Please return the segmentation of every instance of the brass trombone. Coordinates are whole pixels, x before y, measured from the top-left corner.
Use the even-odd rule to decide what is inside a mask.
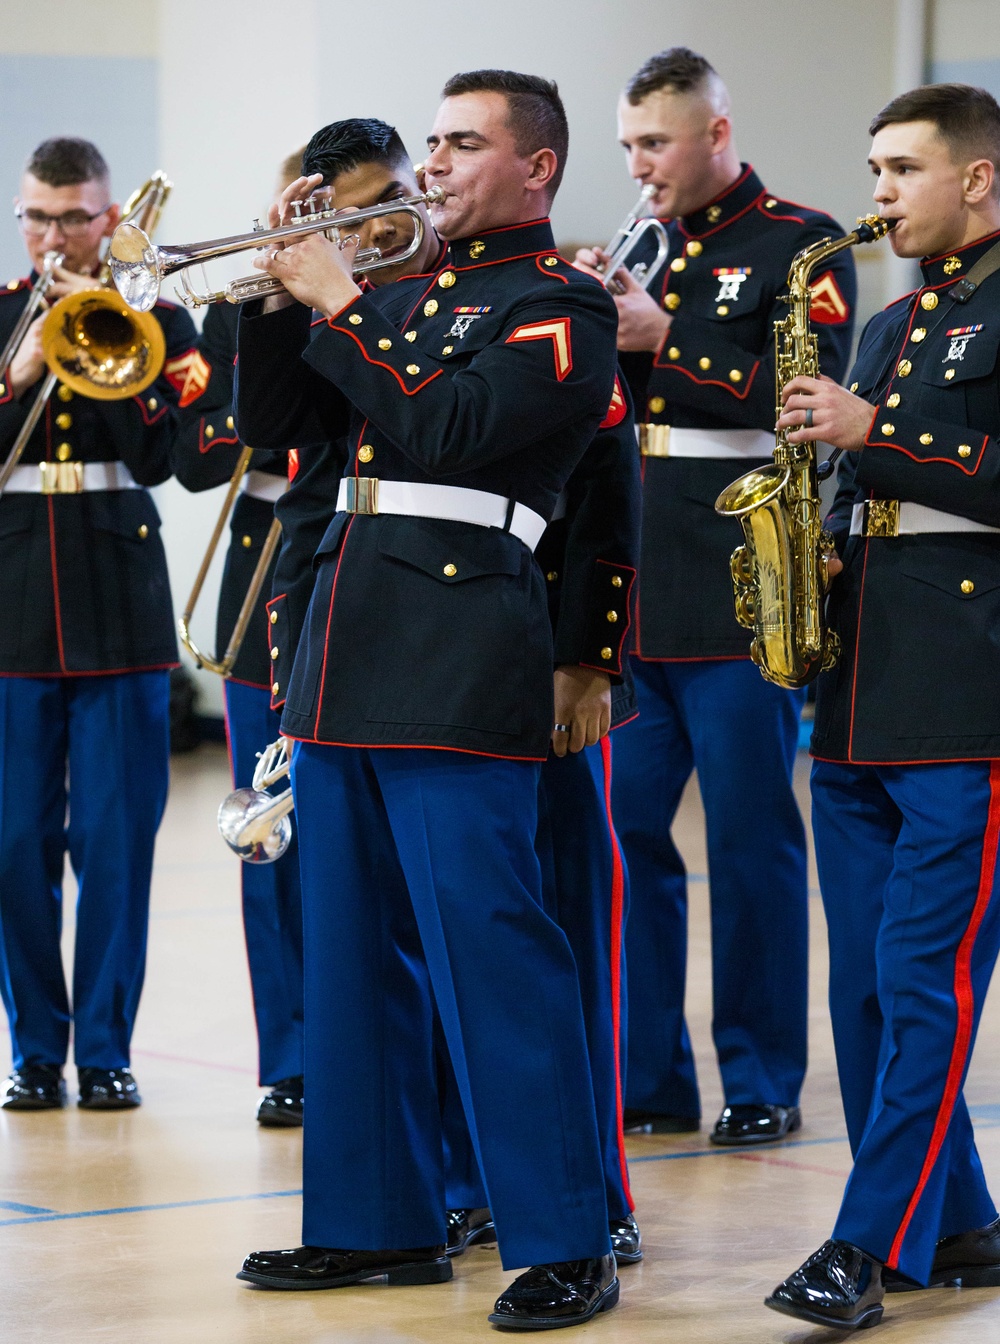
[[[621,291],[621,284],[614,279],[622,269],[628,269],[628,263],[640,243],[644,242],[647,234],[652,233],[657,238],[657,254],[652,263],[637,262],[629,272],[633,280],[643,288],[647,288],[669,253],[669,240],[665,227],[655,215],[645,214],[646,208],[656,192],[656,186],[648,184],[643,188],[636,206],[623,222],[605,250],[609,259],[601,269],[604,286],[613,293]]]
[[[121,223],[112,237],[109,255],[110,274],[120,295],[135,311],[148,312],[156,303],[162,283],[168,276],[213,259],[253,249],[264,250],[269,244],[290,242],[316,232],[351,231],[370,220],[396,214],[409,214],[415,219],[414,236],[404,249],[384,254],[377,246],[358,250],[353,267],[355,275],[399,264],[416,254],[423,241],[425,224],[419,206],[441,202],[445,192],[437,186],[424,193],[363,208],[322,209],[315,200],[292,204],[297,218],[288,224],[268,230],[255,220],[253,232],[197,243],[172,246],[155,246],[141,227],[130,221]],[[203,292],[194,289],[184,275],[178,296],[190,308],[220,302],[238,303],[283,292],[285,288],[271,276],[260,273],[232,281],[220,290]]]
[[[282,737],[267,747],[259,756],[251,787],[238,789],[228,795],[220,806],[218,814],[218,827],[227,844],[244,862],[262,864],[274,862],[286,852],[293,836],[290,815],[294,807],[291,787],[274,796],[264,790],[291,772],[286,739]]]

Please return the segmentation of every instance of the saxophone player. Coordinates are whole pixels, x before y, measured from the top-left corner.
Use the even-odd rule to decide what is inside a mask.
[[[654,209],[668,224],[671,256],[645,289],[620,272],[619,345],[642,425],[643,520],[634,669],[641,717],[618,734],[613,805],[630,873],[632,900],[626,946],[630,978],[626,1121],[663,1131],[699,1128],[700,1098],[684,1015],[687,877],[670,830],[686,781],[696,768],[705,805],[711,887],[714,1027],[726,1106],[710,1136],[714,1143],[735,1145],[777,1141],[800,1126],[799,1093],[806,1066],[807,887],[805,835],[791,786],[803,694],[767,685],[749,659],[746,637],[733,616],[729,558],[741,535],[738,527],[714,514],[713,502],[740,460],[745,471],[769,461],[774,447],[774,326],[792,257],[802,248],[840,230],[831,217],[772,195],[735,149],[726,86],[706,59],[682,47],[655,54],[630,80],[618,104],[619,132],[631,177],[655,188]],[[842,252],[811,287],[822,369],[837,379],[847,369],[855,291],[853,262]],[[577,258],[590,266],[606,260],[596,249]]]
[[[882,1317],[884,1292],[928,1285],[1000,1286],[1000,1222],[984,1177],[962,1091],[984,999],[1000,945],[1000,901],[996,886],[1000,806],[1000,717],[997,700],[1000,581],[1000,416],[997,409],[997,357],[1000,346],[1000,107],[987,91],[960,84],[929,85],[897,97],[873,118],[870,157],[879,212],[892,223],[891,246],[898,256],[921,259],[920,287],[872,319],[863,335],[849,391],[825,379],[795,378],[786,387],[780,424],[795,442],[817,437],[846,452],[829,525],[841,551],[830,597],[830,624],[842,638],[842,659],[818,683],[812,786],[817,860],[830,938],[830,1001],[842,1096],[854,1162],[831,1238],[766,1300],[775,1310],[839,1329],[873,1325]]]

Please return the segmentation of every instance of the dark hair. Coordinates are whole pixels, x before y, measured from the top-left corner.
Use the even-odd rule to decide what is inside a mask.
[[[94,180],[108,181],[109,175],[108,165],[95,144],[83,139],[70,137],[55,137],[42,142],[34,151],[25,165],[25,171],[32,174],[38,180],[54,187],[75,185]]]
[[[686,47],[672,47],[650,57],[628,82],[625,88],[625,96],[632,105],[637,105],[652,93],[665,89],[676,94],[703,90],[707,81],[718,74],[706,58]]]
[[[562,180],[568,151],[569,134],[566,113],[555,82],[540,77],[507,70],[486,69],[453,75],[442,90],[442,98],[480,92],[495,92],[504,96],[508,106],[508,126],[513,135],[518,154],[525,158],[542,149],[551,149],[556,156],[557,166],[549,186],[550,198],[554,196]]]
[[[325,186],[341,173],[350,171],[364,164],[377,163],[392,167],[409,162],[407,151],[396,129],[383,121],[371,118],[351,118],[331,123],[316,132],[302,151],[301,172],[306,175],[322,173]]]
[[[986,89],[959,83],[943,83],[922,86],[894,98],[872,120],[868,132],[873,136],[886,125],[919,121],[928,121],[934,124],[939,134],[948,143],[953,159],[990,158],[1000,174],[1000,104]]]

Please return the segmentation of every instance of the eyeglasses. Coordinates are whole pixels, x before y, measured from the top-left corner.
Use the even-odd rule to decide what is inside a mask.
[[[78,237],[85,235],[94,221],[109,211],[111,204],[92,214],[80,209],[67,211],[60,215],[51,215],[39,210],[19,205],[15,209],[15,215],[23,232],[28,236],[41,237],[45,235],[51,225],[55,224],[60,232],[67,238]]]

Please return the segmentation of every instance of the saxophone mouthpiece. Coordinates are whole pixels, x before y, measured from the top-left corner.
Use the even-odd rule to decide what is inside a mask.
[[[869,215],[858,218],[855,233],[859,242],[865,243],[879,240],[895,227],[897,220],[893,218],[886,218],[876,215]]]

